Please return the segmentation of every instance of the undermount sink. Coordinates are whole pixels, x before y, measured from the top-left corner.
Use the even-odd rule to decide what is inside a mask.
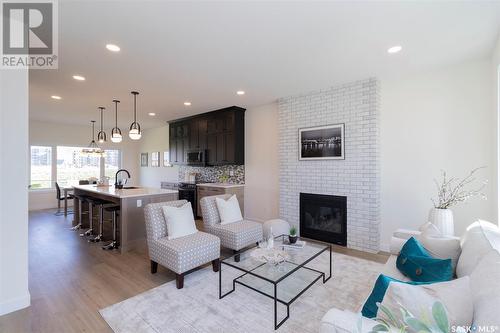
[[[139,189],[139,187],[131,186],[124,186],[123,189]]]

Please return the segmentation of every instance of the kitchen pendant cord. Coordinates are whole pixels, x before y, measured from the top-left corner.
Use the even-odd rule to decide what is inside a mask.
[[[115,128],[119,127],[117,125],[117,104],[121,101],[117,100],[113,100],[113,101],[115,104]]]
[[[136,107],[137,105],[136,98],[139,93],[135,91],[130,92],[134,95],[134,121],[136,124],[137,120],[137,111],[136,113],[137,107]]]
[[[100,111],[100,130],[102,133],[103,129],[103,113],[104,107],[99,107]]]

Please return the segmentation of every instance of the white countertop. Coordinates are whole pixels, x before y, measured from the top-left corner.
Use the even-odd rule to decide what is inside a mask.
[[[238,184],[220,183],[201,183],[196,185],[199,186],[213,187],[220,188],[228,188],[243,187],[246,185],[242,184]]]
[[[150,196],[166,194],[172,194],[179,192],[176,190],[172,190],[155,188],[143,187],[138,187],[130,189],[115,189],[115,186],[98,187],[95,185],[78,185],[73,188],[105,195],[108,195],[117,198],[126,198],[146,196]]]

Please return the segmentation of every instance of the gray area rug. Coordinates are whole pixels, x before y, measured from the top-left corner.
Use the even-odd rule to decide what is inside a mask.
[[[213,272],[210,266],[186,275],[184,289],[176,290],[175,280],[121,302],[100,310],[100,313],[115,333],[170,332],[274,332],[274,320],[273,313],[274,303],[271,299],[241,285],[236,285],[236,291],[221,300],[218,299],[218,290],[219,274]],[[340,254],[333,253],[333,277],[324,284],[320,280],[296,300],[290,307],[290,318],[279,328],[278,332],[318,332],[321,318],[332,307],[357,311],[371,290],[373,283],[384,266],[378,263]],[[223,290],[230,290],[233,276],[239,273],[235,270],[223,265]],[[308,266],[318,269],[328,271],[328,254],[323,254]],[[278,318],[284,318],[286,314],[286,307],[278,303]]]

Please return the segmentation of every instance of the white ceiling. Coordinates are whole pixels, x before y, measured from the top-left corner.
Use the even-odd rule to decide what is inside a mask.
[[[372,76],[406,75],[417,71],[471,59],[487,57],[491,52],[500,27],[500,2],[328,2],[157,2],[135,1],[67,1],[59,0],[59,70],[31,70],[30,75],[30,119],[43,121],[85,124],[91,119],[98,119],[97,106],[107,106],[105,125],[110,128],[113,121],[112,98],[122,100],[119,110],[120,126],[125,127],[132,121],[132,89],[140,92],[138,100],[139,121],[144,128],[162,125],[168,120],[232,105],[250,107],[269,103],[281,97],[327,87],[339,83]],[[403,51],[395,55],[387,55],[386,48],[398,44],[403,45]],[[121,53],[112,53],[105,49],[105,43],[115,43],[121,47]],[[71,78],[75,73],[87,77],[83,83]],[[239,89],[246,90],[246,95],[238,97],[235,93]],[[59,101],[51,99],[50,95],[60,95],[63,99]],[[182,105],[187,99],[193,103],[189,108]],[[148,111],[158,113],[154,118],[147,116]]]

